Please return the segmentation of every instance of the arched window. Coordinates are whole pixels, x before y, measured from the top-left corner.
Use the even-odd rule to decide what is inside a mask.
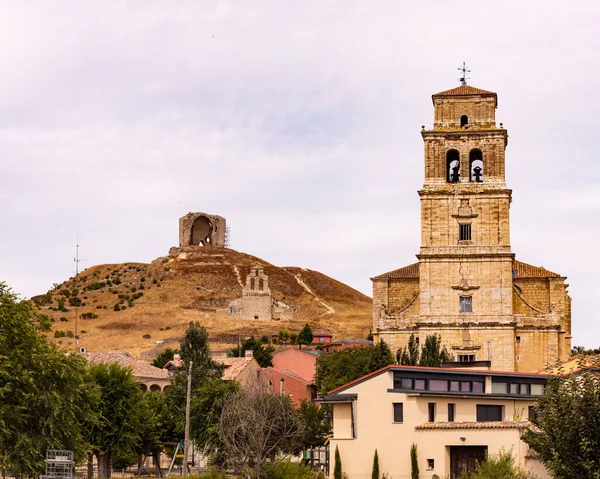
[[[452,183],[459,182],[460,178],[460,156],[458,151],[453,149],[448,151],[446,157],[446,164],[447,182]]]
[[[256,279],[252,278],[250,280],[250,289],[253,290],[255,289],[255,280]]]
[[[264,288],[264,283],[263,278],[259,278],[258,284],[258,288],[259,290],[263,290]]]
[[[481,150],[477,149],[470,150],[469,159],[470,181],[475,182],[483,182],[483,158]]]
[[[466,115],[462,115],[460,119],[460,124],[461,128],[469,126],[468,125],[468,116]]]

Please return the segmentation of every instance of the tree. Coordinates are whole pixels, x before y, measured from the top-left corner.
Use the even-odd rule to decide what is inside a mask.
[[[174,355],[179,353],[178,349],[167,348],[156,356],[153,361],[152,365],[159,368],[163,368],[169,361],[173,360]]]
[[[531,476],[525,471],[514,464],[512,453],[502,450],[496,455],[488,456],[485,461],[478,464],[476,472],[469,475],[464,479],[530,479]]]
[[[308,345],[312,344],[313,339],[313,335],[312,330],[309,324],[307,323],[306,323],[300,332],[297,339],[297,342],[300,348],[301,348],[302,345]]]
[[[225,402],[220,419],[220,432],[228,462],[239,466],[248,479],[253,474],[256,479],[261,478],[263,473],[268,470],[270,464],[275,464],[292,454],[298,447],[298,441],[302,433],[302,425],[288,397],[268,394],[266,386],[258,384],[248,389],[239,391],[229,396]]]
[[[530,428],[523,433],[523,440],[539,454],[542,461],[556,479],[577,477],[584,479],[597,477],[600,470],[600,378],[596,364],[595,368],[585,369],[567,377],[561,376],[548,378],[545,395],[538,399],[536,407],[536,415],[531,421],[534,427]]]
[[[288,331],[286,330],[280,330],[278,333],[278,338],[281,344],[282,343],[287,343],[290,337],[290,335]]]
[[[410,452],[411,466],[411,479],[419,479],[419,470],[417,452],[417,446],[414,442],[411,446]]]
[[[305,449],[324,445],[326,438],[331,435],[332,429],[331,419],[329,411],[329,406],[325,405],[319,406],[311,401],[304,399],[296,411],[303,426],[302,434],[299,440],[299,445]]]
[[[381,368],[394,363],[394,359],[386,343],[380,341],[377,345],[369,347],[357,348],[349,348],[336,351],[322,355],[318,358],[317,363],[315,377],[315,383],[320,394],[325,394],[333,389]]]
[[[336,444],[335,455],[334,475],[334,479],[342,479],[342,468],[341,459],[338,446]]]
[[[97,412],[102,421],[91,426],[89,432],[89,439],[92,449],[98,460],[98,478],[109,478],[111,474],[111,456],[116,453],[121,457],[135,454],[141,445],[142,441],[140,432],[142,423],[145,419],[145,412],[142,408],[142,392],[138,384],[133,378],[131,369],[115,364],[100,364],[90,366],[90,374],[100,389],[100,400]]]
[[[50,320],[39,313],[31,302],[21,301],[5,284],[0,283],[0,468],[11,471],[14,476],[38,476],[44,469],[45,449],[58,447],[74,450],[79,461],[83,458],[89,444],[86,440],[84,420],[93,425],[98,419],[94,411],[99,399],[99,391],[87,373],[86,361],[82,356],[74,354],[66,355],[54,346],[47,343],[41,332],[49,329]]]
[[[441,347],[441,335],[436,334],[426,336],[425,343],[422,348],[419,363],[420,366],[437,367],[441,367],[444,362],[450,361],[450,355],[445,346]]]
[[[275,348],[272,346],[264,346],[261,341],[257,340],[252,336],[243,342],[240,348],[236,347],[230,349],[229,354],[232,357],[239,357],[240,353],[242,358],[245,356],[246,351],[252,351],[253,356],[262,368],[272,367],[273,365],[272,361]]]
[[[377,448],[375,451],[373,463],[372,475],[372,479],[380,479],[379,466],[379,462]]]
[[[398,349],[396,357],[397,357],[397,362],[402,365],[415,366],[419,364],[419,346],[415,338],[414,334],[411,334],[408,342],[408,346],[400,349]]]
[[[229,396],[238,392],[240,387],[238,381],[224,381],[214,378],[206,381],[194,391],[191,401],[190,422],[191,436],[197,446],[207,456],[211,457],[211,462],[219,466],[223,466],[225,462],[223,451],[224,447],[220,433],[220,417],[224,406]]]

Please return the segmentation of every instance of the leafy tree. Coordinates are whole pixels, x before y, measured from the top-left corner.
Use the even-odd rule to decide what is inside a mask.
[[[573,346],[571,350],[571,355],[595,355],[600,354],[600,349],[597,348],[593,349],[587,349],[583,346]]]
[[[422,348],[419,363],[420,366],[437,367],[441,367],[444,362],[450,361],[450,355],[445,346],[441,347],[441,336],[436,334],[426,336],[425,343]]]
[[[373,341],[373,333],[371,332],[369,332],[366,338],[366,340]]]
[[[501,450],[499,454],[488,456],[484,462],[478,464],[476,472],[472,473],[469,475],[463,475],[462,479],[530,479],[531,477],[527,472],[515,465],[512,453]]]
[[[316,367],[315,382],[318,390],[320,394],[325,394],[330,391],[349,382],[388,365],[394,363],[394,359],[386,343],[381,341],[376,345],[371,347],[357,348],[349,348],[336,351],[322,355],[318,358]]]
[[[332,427],[329,407],[326,405],[318,406],[312,402],[304,399],[297,410],[297,413],[303,425],[303,430],[299,442],[300,446],[305,449],[324,445],[325,441],[332,431]]]
[[[341,459],[338,446],[336,444],[335,455],[334,475],[334,479],[342,479],[342,468]]]
[[[417,452],[417,446],[414,442],[411,446],[410,452],[411,466],[411,479],[419,479],[419,470]]]
[[[179,353],[178,349],[167,348],[156,356],[153,361],[152,365],[159,368],[163,368],[169,361],[173,360],[174,355]]]
[[[252,351],[254,357],[261,367],[265,368],[273,366],[272,360],[275,349],[273,346],[265,346],[258,340],[252,336],[244,341],[241,345],[241,348],[235,347],[229,350],[230,357],[239,357],[241,352],[241,358],[245,356],[246,351]]]
[[[123,367],[117,364],[97,364],[90,367],[90,374],[100,389],[100,402],[97,410],[102,422],[90,426],[89,437],[93,452],[96,456],[98,461],[98,478],[109,478],[111,474],[111,456],[116,453],[120,457],[135,454],[142,444],[141,431],[142,422],[146,420],[145,412],[142,408],[142,392],[138,384],[133,378],[131,369]]]
[[[315,474],[310,467],[300,463],[291,462],[288,460],[286,461],[282,461],[269,467],[266,477],[268,479],[315,479]]]
[[[281,343],[285,343],[289,340],[290,336],[289,332],[286,330],[280,330],[278,333],[278,338]]]
[[[37,312],[31,302],[18,300],[16,296],[4,283],[0,284],[0,468],[9,470],[16,476],[24,475],[37,476],[44,470],[45,451],[49,448],[58,447],[74,450],[78,459],[83,458],[88,447],[82,417],[90,423],[98,421],[93,409],[99,400],[98,389],[87,374],[85,358],[74,354],[66,355],[54,346],[47,343],[40,331],[47,331],[50,323],[49,319]]]
[[[300,332],[298,336],[297,341],[301,349],[302,344],[303,345],[308,345],[312,344],[313,339],[313,335],[312,330],[309,324],[307,323],[306,323]]]
[[[378,454],[377,449],[375,451],[373,463],[372,475],[372,479],[380,479],[379,464]]]
[[[402,365],[415,366],[419,364],[419,346],[415,338],[414,334],[411,334],[408,342],[408,346],[400,349],[398,349],[396,356],[398,363]]]
[[[222,467],[226,461],[223,455],[224,448],[219,428],[220,417],[225,403],[229,396],[239,391],[239,383],[235,381],[224,381],[214,378],[206,381],[195,390],[191,401],[190,420],[190,428],[192,438],[205,455],[211,457],[211,462]]]
[[[523,433],[523,440],[539,454],[542,461],[556,479],[570,478],[596,479],[600,470],[600,378],[595,367],[567,376],[548,378],[545,395],[539,398],[536,407],[536,417],[531,420],[534,426]]]

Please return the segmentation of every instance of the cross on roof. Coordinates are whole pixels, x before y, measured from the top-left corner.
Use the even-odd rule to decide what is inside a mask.
[[[457,69],[461,72],[461,78],[460,76],[459,80],[461,83],[461,85],[465,85],[467,84],[466,80],[471,78],[467,75],[472,72],[467,68],[466,63],[463,61],[462,65]]]

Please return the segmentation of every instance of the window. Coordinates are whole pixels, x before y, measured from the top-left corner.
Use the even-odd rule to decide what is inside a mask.
[[[454,422],[455,414],[455,404],[451,403],[449,403],[448,406],[448,422]]]
[[[493,421],[497,422],[502,421],[502,406],[498,405],[477,405],[476,408],[477,422],[484,422]]]
[[[403,421],[403,403],[393,403],[394,424],[395,423],[402,423]]]
[[[472,311],[472,296],[461,296],[460,299],[460,312],[463,313],[471,313]]]
[[[510,386],[510,394],[519,394],[519,385],[517,384],[511,383]]]
[[[450,381],[450,391],[455,392],[459,392],[460,390],[460,385],[459,381]]]
[[[460,362],[471,362],[476,360],[476,355],[474,354],[458,354],[457,357],[457,361]]]
[[[528,409],[528,418],[531,419],[535,419],[537,416],[537,411],[536,406],[529,406]]]
[[[250,283],[250,289],[253,290],[255,289],[255,282],[254,278],[251,278]]]
[[[460,124],[461,128],[467,126],[468,126],[468,116],[466,115],[462,115],[460,119]]]
[[[521,340],[520,336],[516,336],[516,342],[518,345],[521,341]]]
[[[484,391],[484,383],[479,381],[473,381],[472,386],[472,392],[477,393],[483,393]]]
[[[427,470],[434,470],[434,459],[427,459]]]
[[[424,379],[415,379],[414,382],[414,389],[417,390],[426,390],[426,380]]]
[[[429,390],[432,391],[448,391],[448,381],[446,380],[430,380],[429,383]]]
[[[540,396],[544,394],[544,386],[541,384],[532,384],[530,385],[531,389],[531,395]]]
[[[463,392],[470,392],[471,390],[471,383],[468,381],[461,381],[460,384],[460,391]]]
[[[459,240],[462,241],[471,241],[471,225],[469,224],[460,224],[459,227]]]
[[[483,159],[481,150],[475,149],[470,152],[469,156],[470,176],[470,182],[483,182]]]
[[[434,403],[428,403],[428,422],[434,422],[435,420],[435,414],[436,404]]]
[[[497,394],[508,394],[508,383],[502,382],[492,382],[492,393]]]
[[[264,288],[264,280],[261,278],[259,278],[258,284],[258,288],[259,290],[263,290]]]
[[[520,384],[520,394],[523,395],[529,395],[530,393],[530,389],[529,384]]]
[[[451,183],[455,183],[459,182],[460,178],[460,153],[456,150],[449,150],[446,155],[446,169],[447,173],[446,178],[447,182]]]
[[[413,389],[413,380],[408,378],[402,378],[401,383],[401,389]]]

